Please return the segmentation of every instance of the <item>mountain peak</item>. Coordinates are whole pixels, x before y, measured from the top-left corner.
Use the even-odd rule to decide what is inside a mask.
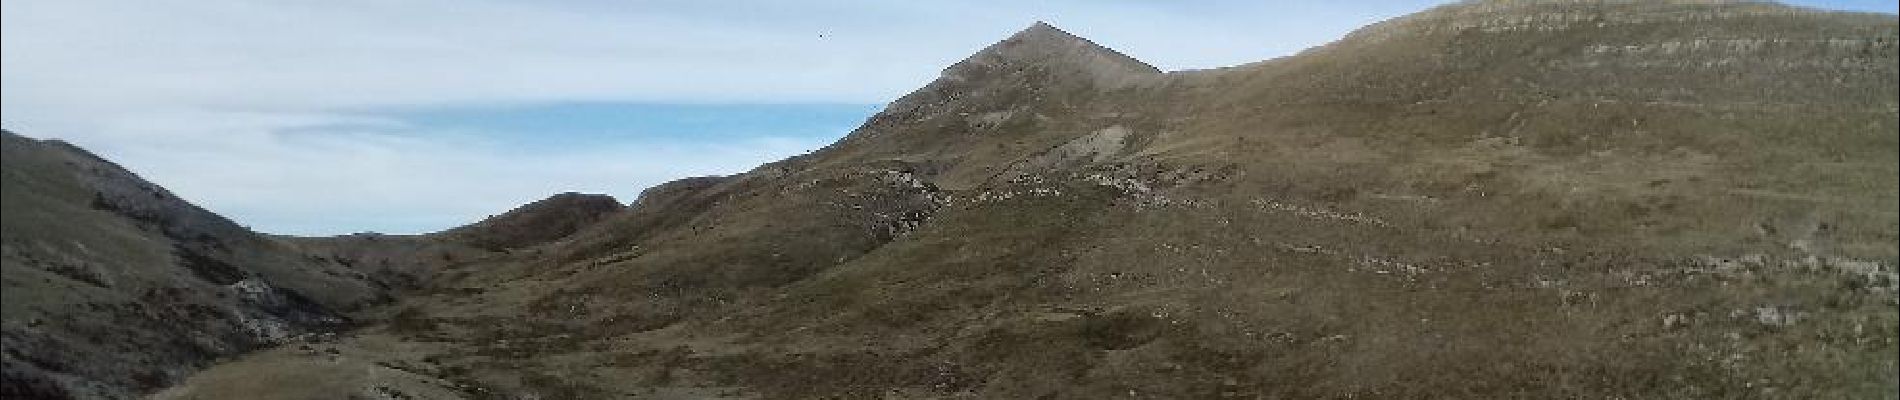
[[[1059,37],[1074,40],[1085,40],[1042,21],[1036,21],[1030,26],[1025,28],[1010,37],[1013,38],[1023,38],[1041,36],[1048,36]]]
[[[1098,83],[1112,83],[1126,81],[1128,77],[1161,73],[1159,69],[1116,51],[1075,35],[1042,21],[1037,21],[1030,26],[982,50],[947,69],[945,75],[954,79],[971,77],[1000,69],[1019,69],[1033,66],[1062,69],[1092,78]]]

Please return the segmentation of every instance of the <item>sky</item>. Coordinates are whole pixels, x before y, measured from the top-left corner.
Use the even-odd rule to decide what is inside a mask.
[[[890,101],[932,80],[942,68],[1036,21],[1044,21],[1168,70],[1216,68],[1284,56],[1337,39],[1357,27],[1432,7],[1439,2],[1412,0],[1323,1],[933,0],[685,1],[529,0],[289,1],[255,0],[0,0],[0,126],[30,137],[62,139],[87,148],[198,204],[260,231],[279,234],[424,233],[464,224],[558,192],[607,193],[629,203],[646,187],[681,177],[736,173],[836,141]],[[1825,8],[1895,13],[1900,0],[1810,0],[1790,3]]]

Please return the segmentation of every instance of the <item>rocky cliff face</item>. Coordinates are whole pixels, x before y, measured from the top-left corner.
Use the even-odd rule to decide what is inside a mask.
[[[344,368],[439,377],[449,383],[403,384],[417,392],[555,397],[980,398],[1531,397],[1881,397],[1900,392],[1895,285],[1899,208],[1896,24],[1890,16],[1817,12],[1762,2],[1463,2],[1382,23],[1296,56],[1216,70],[1167,73],[1040,23],[959,63],[830,147],[733,176],[685,180],[651,189],[635,204],[565,238],[511,256],[481,260],[404,303],[401,318],[334,345],[355,356],[312,361],[290,350],[268,352],[198,376],[173,395],[269,396],[233,382],[295,379],[300,368]],[[370,378],[330,384],[362,389],[392,387]]]

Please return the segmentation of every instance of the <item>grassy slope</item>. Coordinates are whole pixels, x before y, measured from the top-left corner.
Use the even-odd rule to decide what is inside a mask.
[[[1893,276],[1896,253],[1895,23],[1882,16],[1813,13],[1768,5],[1686,5],[1650,2],[1604,5],[1498,2],[1451,6],[1367,28],[1337,43],[1289,58],[1213,71],[1152,74],[1102,55],[1073,57],[1074,41],[1054,31],[1013,38],[946,71],[946,78],[898,101],[839,144],[730,178],[696,180],[653,191],[636,208],[531,257],[494,262],[405,304],[401,318],[356,340],[404,339],[447,346],[382,355],[424,372],[511,393],[564,397],[678,395],[790,398],[952,397],[1019,398],[1417,397],[1888,398],[1898,391]]]

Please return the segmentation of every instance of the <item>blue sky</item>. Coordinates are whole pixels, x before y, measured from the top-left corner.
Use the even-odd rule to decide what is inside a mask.
[[[1879,12],[1893,14],[1900,8],[1900,3],[1892,0],[1823,0],[1819,1],[1797,1],[1785,2],[1789,4],[1793,4],[1829,9],[1872,12]]]
[[[265,232],[314,236],[355,232],[419,233],[449,228],[561,191],[608,193],[628,202],[644,187],[684,176],[734,173],[829,144],[891,100],[930,81],[941,68],[1038,20],[1046,21],[1168,70],[1221,67],[1283,56],[1330,41],[1360,26],[1431,7],[1434,1],[932,1],[814,0],[808,1],[382,0],[290,1],[220,0],[5,0],[0,12],[0,125],[28,136],[63,139],[85,146],[208,208]],[[1793,1],[1807,6],[1893,13],[1900,1]]]

